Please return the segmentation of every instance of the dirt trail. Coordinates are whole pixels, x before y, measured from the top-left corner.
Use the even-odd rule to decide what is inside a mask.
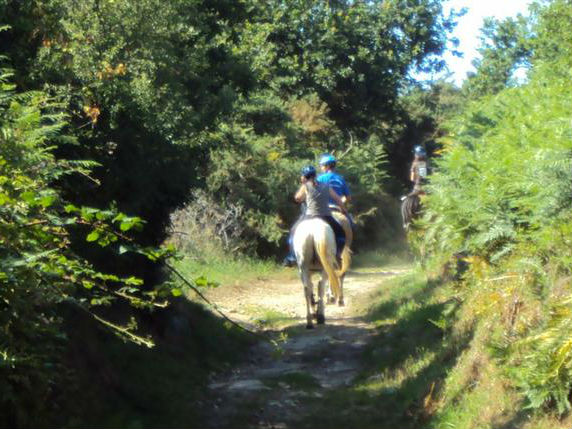
[[[299,280],[277,283],[267,282],[246,287],[241,286],[220,288],[212,291],[209,297],[233,319],[252,326],[258,320],[269,314],[280,320],[281,331],[274,332],[276,339],[282,334],[279,351],[263,341],[252,348],[248,361],[228,374],[219,375],[209,386],[208,401],[204,405],[208,412],[208,426],[217,428],[244,427],[288,428],[298,426],[312,410],[305,408],[305,399],[309,397],[320,398],[330,390],[351,383],[360,370],[360,356],[375,331],[373,326],[362,319],[363,303],[371,293],[383,284],[384,279],[398,275],[405,271],[379,271],[375,272],[350,272],[343,286],[347,306],[327,305],[326,310],[326,325],[318,325],[312,330],[305,329],[305,305],[302,286]]]

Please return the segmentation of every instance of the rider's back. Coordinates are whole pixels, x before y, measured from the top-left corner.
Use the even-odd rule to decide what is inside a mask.
[[[329,186],[326,184],[316,182],[315,186],[311,181],[306,184],[306,213],[305,211],[306,216],[327,216],[331,214],[329,206]]]
[[[325,183],[329,185],[334,191],[337,195],[341,197],[350,195],[349,189],[346,183],[344,178],[339,174],[333,171],[329,171],[322,174],[316,179],[320,183]]]

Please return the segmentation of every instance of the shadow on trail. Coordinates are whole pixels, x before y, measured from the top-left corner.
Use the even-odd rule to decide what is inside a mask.
[[[530,410],[520,410],[508,421],[498,426],[494,426],[500,429],[519,429],[523,427],[525,423],[529,421],[532,413]]]
[[[312,402],[313,414],[305,418],[301,427],[343,428],[348,427],[372,428],[431,429],[430,418],[436,407],[435,398],[441,386],[441,381],[455,364],[459,356],[469,345],[474,332],[468,332],[460,338],[450,338],[446,329],[440,329],[429,320],[442,320],[444,312],[453,318],[455,302],[423,305],[437,284],[432,283],[412,296],[378,305],[368,314],[367,319],[393,320],[379,328],[362,354],[362,370],[350,386],[330,391],[326,397]],[[409,302],[418,304],[408,306]]]
[[[148,313],[139,318],[139,335],[152,335],[155,341],[155,347],[147,348],[126,341],[95,323],[91,316],[71,306],[66,307],[66,333],[69,337],[68,366],[77,372],[76,384],[67,400],[70,409],[61,411],[61,418],[68,420],[56,425],[44,424],[39,427],[91,427],[104,428],[201,427],[201,411],[196,403],[202,400],[211,372],[238,365],[240,358],[256,343],[252,338],[237,328],[225,326],[223,321],[201,306],[180,297],[171,299],[171,305]],[[121,307],[126,321],[134,310]],[[115,317],[119,317],[118,309],[112,308],[116,313]]]
[[[266,343],[259,343],[251,352],[249,364],[241,366],[240,371],[234,371],[212,385],[211,396],[215,404],[225,404],[205,418],[205,427],[229,428],[240,427],[302,427],[305,423],[299,419],[314,413],[314,406],[312,401],[324,397],[328,392],[351,385],[356,376],[362,368],[362,354],[376,331],[357,317],[353,319],[340,319],[343,323],[337,324],[331,319],[309,331],[303,324],[298,324],[279,331],[265,332],[277,338],[282,337],[278,349],[274,349]]]
[[[395,300],[390,300],[372,308],[365,317],[367,321],[374,321],[386,319],[391,319],[395,317],[398,310],[400,309],[402,305],[410,302],[415,303],[422,303],[426,302],[437,287],[441,284],[439,280],[428,280],[425,287],[412,295],[405,295],[402,297]]]

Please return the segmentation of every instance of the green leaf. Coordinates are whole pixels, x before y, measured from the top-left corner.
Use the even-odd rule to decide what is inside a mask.
[[[132,276],[126,279],[125,280],[125,284],[130,285],[141,285],[143,284],[143,280],[139,278]]]
[[[133,223],[130,221],[125,221],[120,224],[120,230],[124,232],[129,230],[133,227]]]
[[[91,242],[97,241],[100,236],[99,232],[97,231],[93,231],[86,237],[86,241]]]
[[[175,289],[171,289],[171,292],[173,296],[177,297],[182,295],[182,293],[181,289],[177,288],[173,288]]]
[[[10,202],[11,199],[10,198],[8,195],[1,193],[0,196],[0,205],[4,205],[9,202]]]
[[[94,216],[99,210],[94,208],[88,207],[82,207],[81,210],[81,217],[87,221],[92,221],[94,217]]]
[[[205,287],[209,285],[209,281],[203,276],[201,276],[195,279],[195,284],[199,287]]]
[[[53,204],[56,199],[56,196],[52,195],[42,197],[39,201],[40,205],[41,205],[45,208],[49,207]]]
[[[88,289],[88,290],[93,288],[95,284],[94,283],[94,282],[87,280],[82,280],[82,284],[84,288]]]
[[[25,191],[27,192],[23,192],[20,196],[22,199],[23,200],[29,204],[33,204],[35,203],[36,193],[32,191]]]

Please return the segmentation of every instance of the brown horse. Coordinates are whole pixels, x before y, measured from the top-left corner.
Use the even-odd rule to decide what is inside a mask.
[[[412,222],[419,215],[420,207],[420,199],[419,195],[415,194],[411,194],[405,197],[404,196],[401,206],[401,211],[403,222],[403,227],[407,232]]]

